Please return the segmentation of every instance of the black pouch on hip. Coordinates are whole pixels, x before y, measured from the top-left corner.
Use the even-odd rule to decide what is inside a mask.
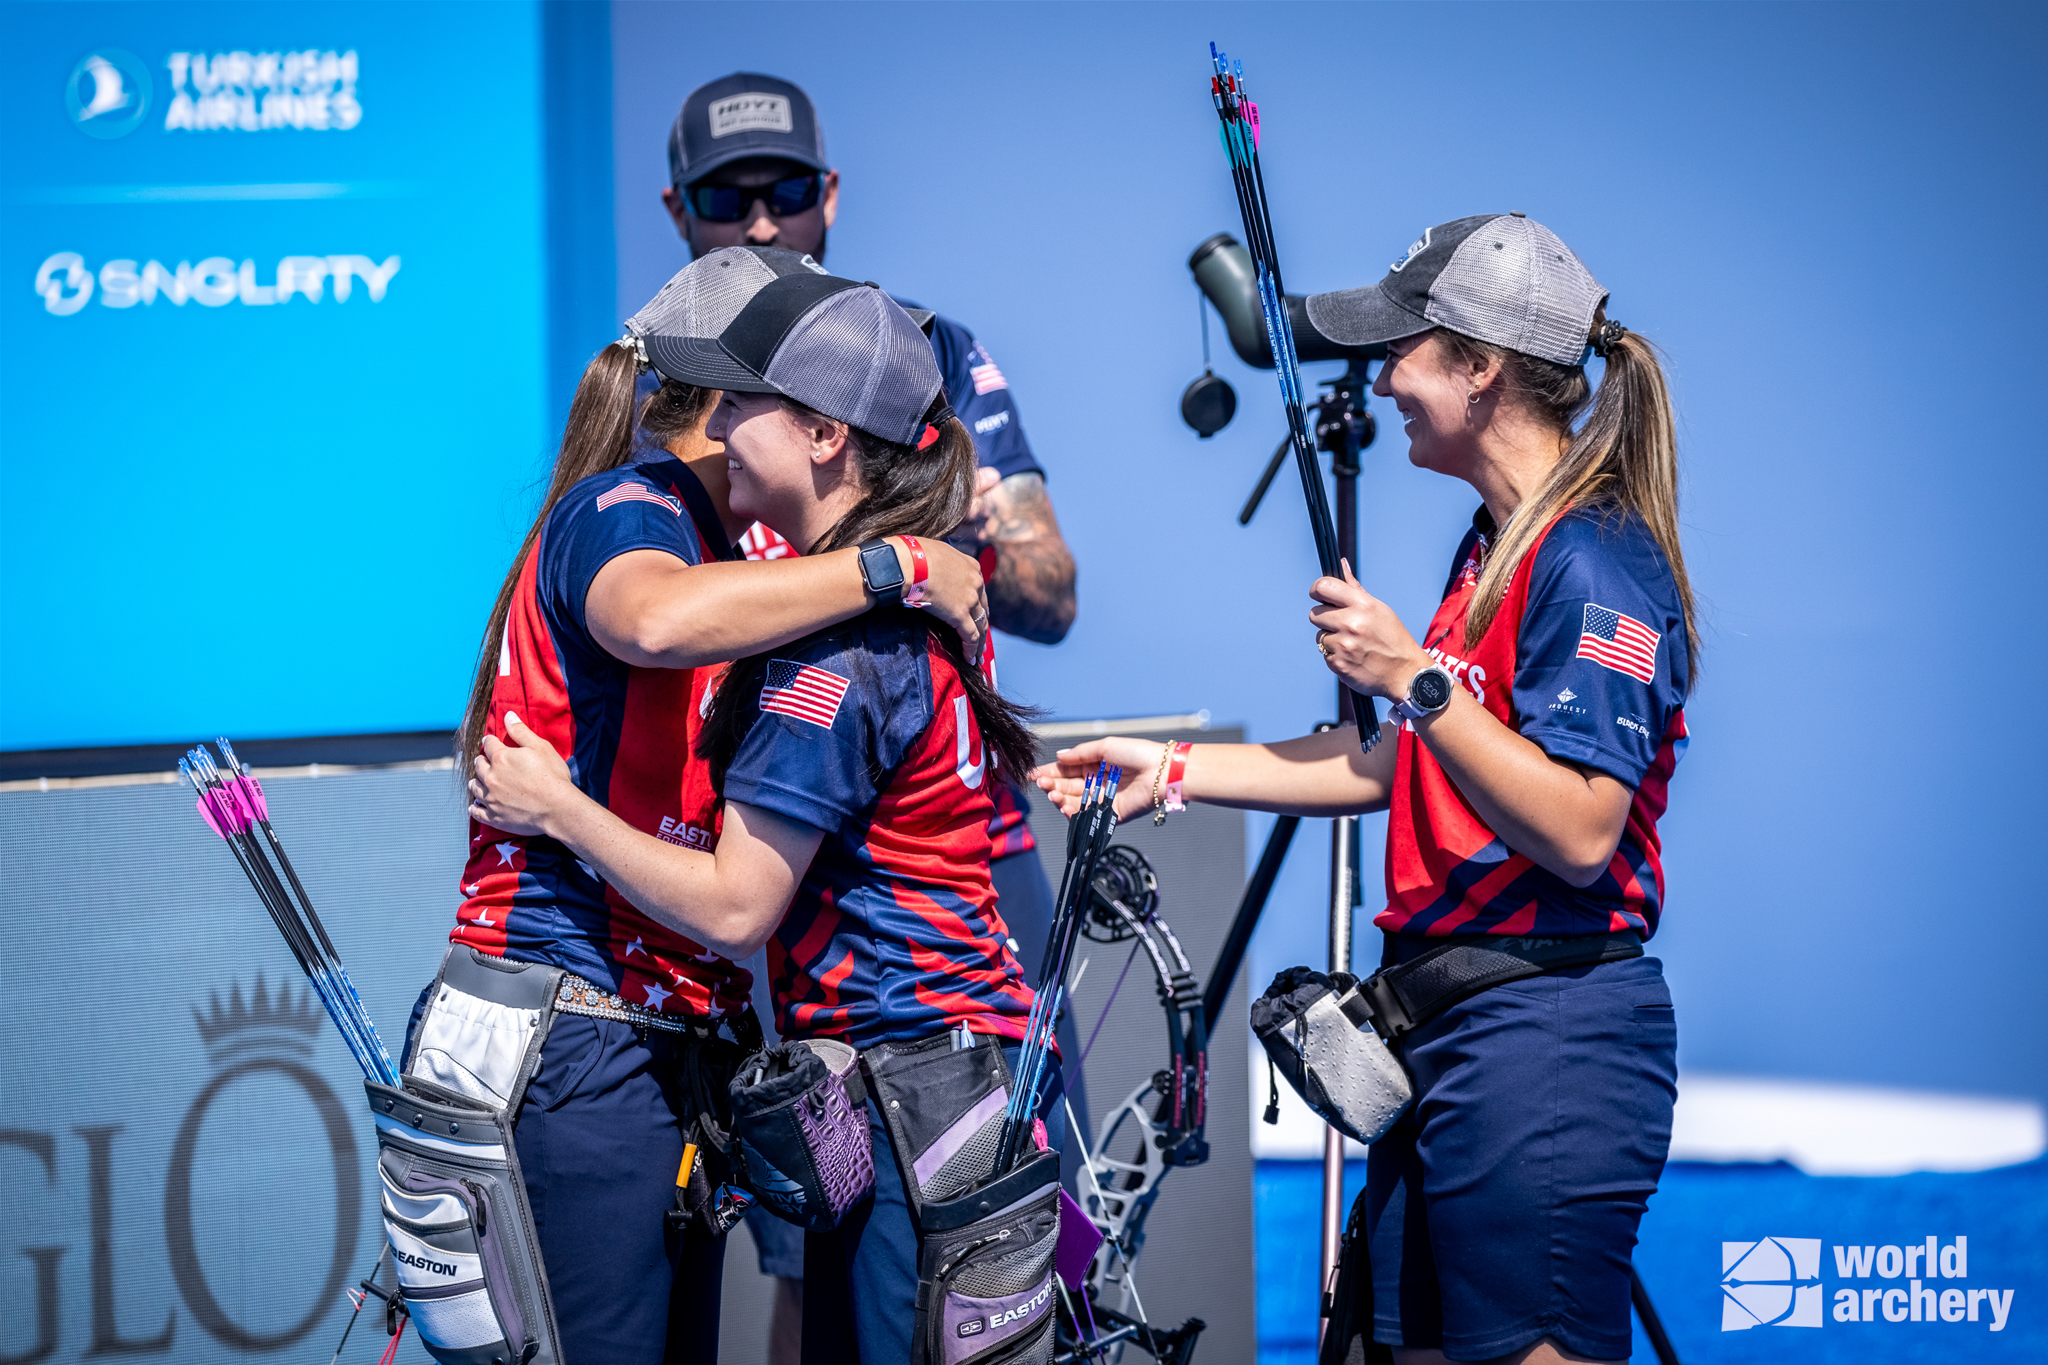
[[[836,1039],[787,1040],[753,1054],[742,1063],[730,1086],[736,1161],[744,1186],[773,1214],[810,1232],[832,1231],[855,1205],[873,1194],[875,1180],[865,1093],[856,1049]]]
[[[869,1089],[886,1124],[913,1216],[922,1225],[922,1208],[926,1202],[948,1200],[992,1177],[1011,1081],[1000,1038],[976,1035],[973,1047],[957,1048],[951,1031],[908,1043],[882,1043],[861,1055]]]
[[[1059,1158],[1055,1153],[1034,1150],[1002,1177],[991,1179],[1012,1079],[998,1038],[978,1037],[970,1048],[956,1048],[950,1032],[912,1043],[879,1045],[863,1054],[871,1091],[884,1118],[919,1234],[919,1279],[912,1365],[988,1365],[1050,1362],[1055,1344],[1053,1257],[1057,1242]]]
[[[757,1201],[746,1188],[737,1166],[737,1146],[729,1093],[743,1059],[761,1048],[760,1024],[749,1008],[724,1020],[734,1040],[718,1037],[716,1022],[694,1025],[679,1045],[678,1068],[693,1112],[684,1127],[685,1142],[696,1147],[685,1184],[677,1186],[675,1207],[666,1216],[671,1226],[713,1238],[723,1236],[746,1217]]]
[[[428,1353],[442,1365],[562,1365],[562,1351],[534,1223],[513,1140],[513,1123],[550,1025],[561,969],[505,961],[458,945],[448,950],[414,1039],[400,1089],[366,1081],[366,1094],[377,1126],[382,1219],[405,1302]]]
[[[1047,1365],[1056,1345],[1054,1260],[1059,1228],[1059,1156],[1052,1151],[1036,1151],[1007,1176],[945,1201],[927,1201],[922,1210],[913,1365]]]

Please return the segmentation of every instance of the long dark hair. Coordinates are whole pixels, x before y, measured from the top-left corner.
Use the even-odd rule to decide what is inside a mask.
[[[467,774],[469,760],[485,733],[509,615],[524,562],[535,546],[548,515],[562,496],[582,479],[627,464],[632,456],[635,426],[634,402],[638,367],[636,351],[616,342],[600,351],[588,365],[573,398],[564,433],[545,496],[497,595],[481,644],[468,705],[456,741],[457,771]],[[663,442],[694,428],[715,391],[665,380],[639,413],[639,424]]]
[[[1435,331],[1455,363],[1469,365],[1499,359],[1504,402],[1520,402],[1563,432],[1564,448],[1556,466],[1500,529],[1486,558],[1466,624],[1464,641],[1469,649],[1484,635],[1500,607],[1517,566],[1545,527],[1566,509],[1603,507],[1640,518],[1666,557],[1678,593],[1687,636],[1688,685],[1697,680],[1699,652],[1694,600],[1679,538],[1676,424],[1664,376],[1651,343],[1633,332],[1607,326],[1604,304],[1594,315],[1592,333],[1604,349],[1605,370],[1596,394],[1582,367],[1562,365],[1441,328]]]
[[[973,439],[959,419],[949,414],[936,427],[938,439],[921,451],[915,445],[890,442],[848,425],[848,454],[862,494],[860,500],[804,552],[814,554],[855,546],[872,539],[900,535],[940,538],[958,526],[970,510],[977,466]],[[961,640],[952,630],[927,628],[932,642],[950,658],[965,688],[985,749],[997,770],[1016,780],[1035,762],[1036,744],[1028,724],[1038,713],[1003,698],[980,668],[966,662]],[[737,661],[726,670],[698,744],[698,754],[712,764],[714,780],[722,787],[724,774],[749,729],[749,703],[758,696],[771,654],[763,652]],[[830,421],[793,400],[782,399],[783,409],[804,423]],[[809,637],[814,640],[858,630],[868,618],[860,617]]]

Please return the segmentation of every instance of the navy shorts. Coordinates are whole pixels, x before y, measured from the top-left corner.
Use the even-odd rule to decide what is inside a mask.
[[[802,1365],[899,1365],[912,1359],[918,1279],[918,1241],[900,1170],[877,1102],[871,1093],[867,1104],[876,1183],[873,1199],[856,1206],[832,1233],[805,1233]],[[1059,1148],[1065,1130],[1057,1107],[1046,1125],[1052,1146]],[[1006,1059],[1014,1072],[1020,1048],[1006,1045]],[[1060,1076],[1055,1062],[1050,1086],[1057,1090]]]
[[[682,1042],[675,1035],[588,1016],[557,1014],[516,1119],[514,1136],[566,1359],[620,1365],[716,1365],[725,1239],[678,1231],[666,1223],[691,1111],[675,1058]],[[415,1006],[407,1037],[408,1050],[432,986]]]
[[[1659,961],[1643,957],[1538,977],[1493,988],[1450,1009],[1409,1035],[1401,1051],[1417,1086],[1415,1107],[1369,1151],[1366,1195],[1377,1342],[1415,1348],[1440,1348],[1451,1360],[1485,1360],[1519,1350],[1548,1335],[1576,1355],[1617,1361],[1631,1354],[1630,1268],[1637,1227],[1666,1161],[1676,1089],[1674,1016]]]

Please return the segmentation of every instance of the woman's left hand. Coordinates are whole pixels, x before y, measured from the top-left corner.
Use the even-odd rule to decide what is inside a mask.
[[[559,813],[565,804],[580,797],[565,762],[546,740],[531,730],[513,713],[506,713],[506,732],[512,744],[487,734],[472,765],[470,817],[504,832],[526,835],[546,834],[548,818]]]
[[[1346,561],[1343,579],[1324,576],[1311,585],[1311,595],[1319,603],[1310,610],[1310,620],[1317,630],[1317,642],[1329,669],[1361,694],[1404,698],[1413,675],[1433,662],[1386,604],[1371,596],[1358,583]]]

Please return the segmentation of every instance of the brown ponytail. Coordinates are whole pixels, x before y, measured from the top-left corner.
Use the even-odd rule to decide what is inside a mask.
[[[938,439],[926,448],[887,441],[848,425],[848,448],[862,492],[860,500],[804,552],[814,554],[856,546],[872,539],[901,535],[939,539],[960,526],[972,504],[977,462],[973,439],[959,418],[949,415],[937,425]],[[1036,741],[1028,725],[1037,713],[1003,698],[979,667],[966,663],[960,638],[950,630],[934,629],[929,634],[951,659],[967,693],[987,752],[1006,776],[1018,780],[1036,761]],[[718,785],[746,734],[744,702],[758,695],[770,655],[765,653],[738,660],[728,668],[699,741],[699,755],[711,761]],[[831,420],[785,397],[783,407],[803,422]],[[842,632],[862,619],[830,629]]]
[[[1684,562],[1679,533],[1675,422],[1665,378],[1650,342],[1606,321],[1604,306],[1595,315],[1592,334],[1604,350],[1605,373],[1595,395],[1582,367],[1562,365],[1442,329],[1436,331],[1455,364],[1474,365],[1498,359],[1504,402],[1520,402],[1565,433],[1563,454],[1545,479],[1499,530],[1485,561],[1465,628],[1465,646],[1472,648],[1492,624],[1519,563],[1552,520],[1568,508],[1606,506],[1640,518],[1663,553],[1676,585],[1687,635],[1688,687],[1697,678],[1699,651],[1694,598]],[[1586,421],[1573,430],[1583,412]]]
[[[558,500],[580,480],[630,462],[635,428],[634,400],[638,366],[636,352],[616,342],[600,351],[588,365],[573,398],[562,441],[546,494],[495,599],[480,650],[470,697],[457,738],[458,772],[468,773],[468,762],[484,735],[511,606],[524,563],[538,541],[542,526]],[[713,391],[665,380],[640,414],[641,424],[659,439],[668,439],[692,428],[705,411]]]

